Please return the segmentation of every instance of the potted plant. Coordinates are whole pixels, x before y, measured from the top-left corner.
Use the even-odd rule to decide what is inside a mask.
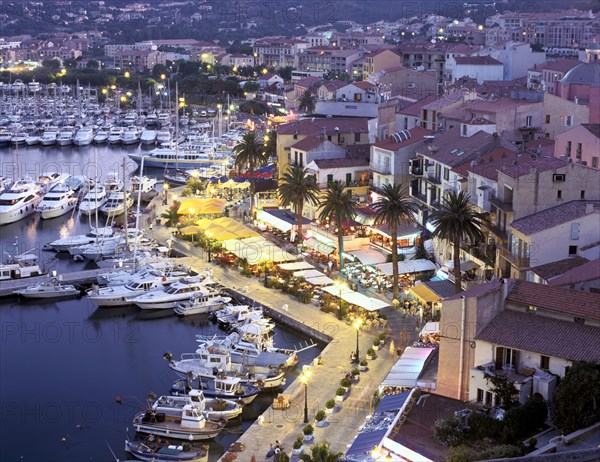
[[[296,455],[302,454],[303,450],[303,437],[299,435],[294,442],[293,445],[292,453]]]
[[[373,348],[369,348],[366,355],[368,360],[373,360],[375,357],[375,350]]]
[[[379,340],[379,344],[380,346],[384,344],[387,338],[386,333],[381,333],[378,338]]]
[[[366,359],[363,359],[359,364],[359,371],[364,372],[367,370],[368,363]]]
[[[335,400],[333,399],[331,399],[327,401],[325,405],[325,414],[328,415],[332,415],[335,410]]]
[[[326,415],[324,410],[319,410],[316,414],[315,419],[317,428],[318,427],[322,427],[325,423],[325,419]]]
[[[351,386],[351,381],[347,378],[345,378],[340,381],[340,386],[348,391],[349,390]]]
[[[336,391],[336,396],[335,401],[338,402],[343,402],[345,394],[346,394],[346,389],[342,387],[339,387]]]
[[[351,373],[355,382],[359,382],[358,381],[360,377],[360,372],[358,368],[353,368],[355,369],[352,369]]]
[[[310,442],[313,438],[314,429],[312,425],[308,424],[303,429],[304,438],[304,442]],[[317,418],[319,414],[320,413],[317,413]]]
[[[378,338],[374,340],[373,345],[373,349],[374,351],[378,351],[379,349],[380,341]]]

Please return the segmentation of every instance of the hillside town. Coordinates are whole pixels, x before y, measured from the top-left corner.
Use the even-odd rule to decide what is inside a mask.
[[[0,38],[0,240],[5,254],[0,260],[0,322],[2,326],[3,402],[0,460],[14,460],[22,452],[30,396],[12,384],[20,369],[9,356],[49,354],[81,365],[81,378],[51,371],[34,359],[56,397],[41,396],[40,403],[82,400],[78,393],[89,387],[101,410],[98,418],[60,416],[53,422],[41,410],[32,426],[49,453],[34,452],[20,460],[122,460],[123,451],[140,460],[241,461],[367,462],[600,461],[600,12],[573,8],[526,11],[485,2],[461,3],[457,13],[410,11],[369,23],[338,17],[303,21],[310,6],[274,6],[272,14],[296,19],[284,23],[243,7],[229,18],[221,5],[205,2],[111,4],[41,1],[0,13],[4,33]],[[42,322],[94,326],[101,343],[82,337],[79,354],[60,334],[53,342],[44,326],[31,342],[25,329]],[[132,344],[108,333],[108,323],[136,339]],[[75,396],[60,395],[66,377],[75,384]],[[349,1],[349,12],[364,8]],[[36,20],[47,29],[34,32]],[[98,371],[83,365],[93,359]]]

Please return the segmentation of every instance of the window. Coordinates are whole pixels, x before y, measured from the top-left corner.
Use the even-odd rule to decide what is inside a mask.
[[[443,173],[444,179],[445,181],[449,181],[449,175],[450,169],[446,168],[445,167]]]
[[[483,400],[484,395],[484,391],[483,390],[478,388],[477,391],[477,402],[482,402]]]
[[[561,200],[562,198],[562,190],[557,190],[557,200]]]
[[[526,124],[525,126],[527,127],[531,127],[532,125],[532,116],[526,116]]]
[[[578,223],[572,223],[571,228],[571,240],[578,240],[579,238],[580,228],[580,224]]]
[[[350,186],[350,185],[352,181],[352,175],[351,173],[347,173],[346,176],[346,186]]]
[[[583,200],[585,199],[585,190],[581,190],[580,193],[580,199]]]
[[[566,154],[569,156],[571,156],[572,142],[570,141],[567,142],[567,147]]]
[[[582,143],[577,143],[577,147],[576,156],[579,160],[580,159],[582,158]]]
[[[467,132],[468,128],[466,124],[463,124],[462,127],[462,136],[467,136]]]
[[[546,124],[550,124],[551,119],[551,115],[550,114],[546,114],[545,118],[545,122]]]
[[[565,126],[573,126],[573,116],[566,116],[565,121]]]
[[[361,140],[361,133],[354,133],[354,142],[360,142]]]
[[[493,396],[491,392],[490,391],[486,391],[485,394],[485,404],[487,405],[491,405],[492,403],[492,398]]]
[[[564,182],[566,177],[566,175],[564,174],[554,174],[553,177],[553,182]]]
[[[578,246],[569,246],[569,256],[576,256],[577,254],[577,252]]]
[[[328,174],[327,177],[327,183],[332,183],[333,181],[333,174]]]
[[[543,356],[543,354],[540,358],[540,369],[544,370],[548,370],[549,369],[549,365],[550,359],[548,356]]]
[[[599,158],[597,157],[592,157],[592,167],[597,168],[598,168],[599,162]]]

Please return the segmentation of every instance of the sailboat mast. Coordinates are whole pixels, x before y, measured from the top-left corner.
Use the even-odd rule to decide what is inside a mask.
[[[128,208],[127,204],[128,194],[126,176],[126,158],[123,158],[123,185],[124,207],[124,221],[125,237],[126,247],[128,248],[129,244],[128,235]]]
[[[176,82],[176,87],[175,91],[176,93],[175,97],[176,103],[176,110],[175,133],[175,140],[176,168],[176,172],[178,169],[178,159],[179,149],[178,151],[179,143],[179,107],[178,86],[178,82]]]

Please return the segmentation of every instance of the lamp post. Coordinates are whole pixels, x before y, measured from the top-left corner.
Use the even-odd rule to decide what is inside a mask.
[[[212,232],[208,231],[206,232],[206,236],[208,240],[207,244],[208,250],[208,262],[210,263],[212,262],[211,257],[211,250],[212,236]]]
[[[361,328],[363,322],[362,319],[356,319],[356,320],[353,325],[353,326],[356,330],[356,356],[355,363],[359,363],[360,359],[359,358],[359,334],[360,326]]]
[[[334,285],[338,289],[339,293],[339,317],[341,320],[342,310],[342,302],[343,304],[342,294],[343,290],[346,286],[344,282],[340,280],[337,280]]]
[[[304,385],[304,423],[306,424],[309,422],[308,417],[308,409],[307,392],[307,388],[308,380],[311,374],[310,370],[306,369],[305,369],[300,376],[300,380],[303,385]]]

